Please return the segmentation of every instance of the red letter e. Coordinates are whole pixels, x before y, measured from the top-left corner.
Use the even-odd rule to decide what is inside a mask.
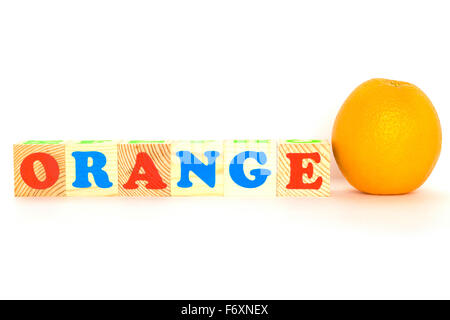
[[[313,153],[287,153],[286,156],[290,161],[290,172],[291,170],[290,180],[286,188],[289,189],[320,189],[322,182],[322,177],[318,177],[313,183],[303,183],[303,176],[305,173],[310,180],[313,175],[313,165],[309,162],[305,169],[303,166],[303,159],[310,159],[316,162],[316,163],[320,163],[320,154],[317,152]]]

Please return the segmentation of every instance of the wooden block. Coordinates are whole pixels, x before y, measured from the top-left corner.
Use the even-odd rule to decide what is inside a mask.
[[[15,144],[13,148],[14,158],[14,171],[15,197],[61,197],[65,196],[66,190],[65,165],[65,146],[62,140],[42,141],[31,140],[19,144]]]
[[[276,142],[271,140],[228,140],[224,142],[224,173],[225,177],[224,192],[224,196],[253,197],[276,196],[276,191],[277,152]]]
[[[172,166],[171,175],[171,190],[172,196],[223,196],[224,173],[223,154],[223,141],[199,140],[201,141],[176,141],[172,143],[172,151],[171,162]]]
[[[279,141],[278,152],[277,192],[277,196],[283,197],[287,196],[298,197],[306,196],[317,197],[326,197],[330,195],[330,145],[328,141],[314,140],[308,141],[294,140]]]
[[[70,141],[66,143],[66,195],[79,197],[92,196],[118,196],[118,172],[117,149],[118,141],[104,140],[84,140],[82,141]],[[85,172],[94,170],[95,174]]]
[[[138,196],[167,197],[171,195],[170,190],[171,162],[171,143],[164,141],[139,141],[135,140],[127,143],[120,143],[118,146],[118,163],[119,196]]]

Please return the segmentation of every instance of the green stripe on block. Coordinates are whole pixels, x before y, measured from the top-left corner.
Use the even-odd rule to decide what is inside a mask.
[[[233,140],[233,143],[252,143],[250,142],[259,143],[269,143],[270,140]]]
[[[321,140],[305,140],[293,139],[289,139],[291,140],[286,140],[286,142],[291,143],[320,143],[323,141]]]
[[[24,144],[58,144],[63,142],[63,140],[29,140],[23,143]]]

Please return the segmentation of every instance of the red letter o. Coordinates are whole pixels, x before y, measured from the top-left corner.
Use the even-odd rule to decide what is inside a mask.
[[[59,177],[59,167],[57,162],[55,158],[50,155],[46,153],[34,153],[27,156],[23,161],[21,165],[20,170],[21,176],[24,182],[29,186],[34,189],[45,189],[50,187],[55,184]],[[46,178],[44,181],[40,181],[37,177],[34,170],[34,161],[39,161],[43,166],[46,173]]]

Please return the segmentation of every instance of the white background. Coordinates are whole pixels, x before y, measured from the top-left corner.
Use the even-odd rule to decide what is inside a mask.
[[[158,1],[2,1],[0,5],[0,96],[2,145],[1,149],[0,276],[0,298],[308,298],[450,298],[450,229],[448,124],[450,115],[450,60],[448,2],[442,1]],[[334,118],[342,102],[358,84],[375,76],[411,82],[423,89],[434,103],[443,127],[443,147],[440,159],[430,179],[417,191],[409,195],[384,197],[359,194],[346,183],[333,163],[332,197],[325,199],[252,199],[206,198],[129,199],[115,198],[75,199],[16,199],[13,195],[12,144],[27,139],[125,139],[330,138]]]

